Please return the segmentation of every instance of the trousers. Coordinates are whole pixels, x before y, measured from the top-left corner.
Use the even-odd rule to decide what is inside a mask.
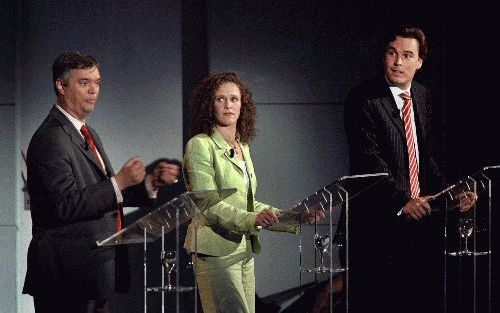
[[[192,256],[193,263],[195,264],[195,273],[202,305],[204,313],[255,313],[255,285],[254,262],[252,249],[250,241],[244,236],[238,248],[232,253],[226,256],[219,257],[213,256]]]

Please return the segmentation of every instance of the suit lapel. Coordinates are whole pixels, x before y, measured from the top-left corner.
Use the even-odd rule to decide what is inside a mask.
[[[394,99],[388,87],[385,88],[388,90],[388,94],[384,97],[380,99],[380,105],[385,113],[387,117],[387,119],[391,121],[398,130],[402,136],[406,136],[404,134],[404,126],[402,120],[400,116],[400,111],[397,107]]]
[[[424,136],[424,132],[425,128],[424,123],[426,120],[426,115],[425,117],[426,112],[422,106],[422,102],[424,97],[420,91],[420,89],[412,86],[411,91],[412,95],[413,107],[415,121],[417,136],[417,138],[423,138]]]
[[[238,141],[240,145],[241,153],[246,165],[246,169],[248,176],[250,189],[247,195],[247,209],[250,213],[254,211],[253,204],[253,195],[255,194],[256,186],[256,182],[255,178],[253,165],[251,161],[249,149],[248,145]],[[243,179],[244,174],[243,170],[238,163],[238,159],[235,157],[231,158],[229,155],[229,150],[231,148],[224,138],[219,133],[215,127],[211,136],[211,137],[214,142],[219,150],[218,152],[219,156],[223,157],[230,161]]]
[[[61,126],[68,135],[70,139],[81,152],[85,155],[87,159],[97,167],[102,174],[102,171],[98,160],[95,158],[87,144],[78,131],[74,126],[66,117],[61,111],[54,106],[51,110],[50,114],[61,123]],[[104,153],[101,153],[102,147],[98,149],[102,158],[108,160]],[[92,129],[91,134],[94,138],[95,133]],[[107,163],[105,162],[106,168],[110,168]],[[95,143],[97,148],[97,144]],[[100,145],[100,139],[99,142]]]
[[[251,161],[250,155],[249,148],[247,144],[240,143],[240,147],[242,152],[243,158],[246,163],[247,171],[250,179],[253,178],[254,168],[253,170],[253,165]]]
[[[246,144],[240,144],[240,146],[242,153],[244,159],[246,163],[246,167],[252,193],[253,194],[255,194],[256,184],[254,172],[253,164],[250,157],[249,146]]]
[[[94,141],[94,143],[104,163],[106,170],[108,178],[109,177],[113,176],[114,174],[111,164],[105,152],[101,141],[100,138],[92,127],[90,127],[87,123],[87,128],[88,128]],[[93,154],[91,153],[91,154],[93,158]],[[95,156],[93,159],[95,160]]]
[[[422,104],[425,99],[425,95],[422,94],[421,88],[418,88],[417,84],[413,83],[411,89],[411,93],[412,105],[414,114],[415,124],[417,136],[417,140],[423,138],[426,127],[425,128],[426,114],[425,109]],[[388,119],[391,120],[394,125],[398,130],[403,138],[406,140],[403,123],[402,119],[400,115],[400,111],[397,107],[394,99],[392,94],[386,84],[386,92],[384,96],[376,100],[380,100],[380,105],[383,109]]]
[[[236,157],[230,157],[229,151],[231,148],[224,138],[222,137],[216,128],[214,128],[211,137],[214,142],[219,150],[218,153],[228,160],[233,163],[240,173],[243,175],[243,172],[239,166],[238,161]]]

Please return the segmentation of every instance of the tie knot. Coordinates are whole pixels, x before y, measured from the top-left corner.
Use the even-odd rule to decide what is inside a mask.
[[[80,130],[85,139],[86,142],[91,146],[95,145],[94,144],[92,137],[88,129],[85,125],[83,125]]]
[[[411,99],[410,94],[409,96],[408,92],[404,92],[398,95],[405,101],[407,101]]]
[[[82,134],[83,134],[85,138],[90,137],[90,134],[87,127],[85,126],[87,125],[83,125],[80,130]]]

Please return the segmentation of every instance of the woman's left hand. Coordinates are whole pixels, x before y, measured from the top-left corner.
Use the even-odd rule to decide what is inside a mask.
[[[301,213],[301,219],[309,224],[313,224],[318,222],[324,219],[325,215],[322,209],[309,209],[309,211],[305,210],[304,209]]]

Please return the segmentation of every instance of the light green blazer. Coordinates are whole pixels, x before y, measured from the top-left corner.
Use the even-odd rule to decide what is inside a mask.
[[[248,190],[245,183],[243,170],[239,167],[237,158],[229,156],[230,146],[215,128],[212,135],[199,134],[190,139],[186,146],[183,163],[183,173],[188,191],[225,189],[230,188],[237,188],[236,192],[218,204],[209,208],[200,208],[201,213],[198,214],[198,221],[199,225],[197,237],[199,253],[215,256],[225,256],[235,251],[245,234],[250,236],[253,252],[257,254],[260,250],[260,245],[254,224],[257,215],[267,207],[279,213],[278,209],[255,200],[255,195],[257,183],[248,145],[240,142],[241,151],[246,165],[250,186]],[[193,253],[195,249],[194,223],[190,223],[183,248]],[[287,227],[279,231],[296,232],[296,227]]]

